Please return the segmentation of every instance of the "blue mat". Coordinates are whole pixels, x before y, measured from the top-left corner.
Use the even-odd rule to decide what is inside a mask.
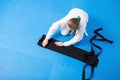
[[[103,49],[102,55],[99,58],[99,63],[97,68],[95,68],[95,72],[93,77],[92,80],[120,80],[119,73],[120,75],[120,68],[119,70],[120,64],[120,58],[119,60],[120,54],[120,37],[119,39],[120,30],[119,32],[120,26],[120,21],[119,23],[120,15],[120,9],[119,11],[120,5],[119,6],[120,2],[119,0],[98,0],[100,1],[92,0],[60,0],[56,1],[50,0],[45,1],[41,0],[34,0],[36,1],[30,0],[1,0],[0,3],[0,80],[81,80],[82,69],[84,65],[85,64],[81,62],[72,58],[68,57],[53,51],[40,47],[37,44],[38,41],[42,35],[42,34],[46,34],[49,28],[53,22],[59,19],[60,19],[66,15],[70,9],[75,8],[75,7],[84,9],[89,15],[89,21],[87,27],[87,31],[89,35],[88,37],[84,37],[82,41],[75,45],[74,46],[81,48],[85,50],[90,51],[90,44],[89,39],[94,35],[93,30],[98,28],[102,26],[104,30],[100,32],[109,39],[113,40],[114,44],[111,45],[107,43],[101,42],[95,42],[100,45]],[[58,39],[59,40],[66,40],[70,38],[70,37],[57,36],[59,31],[58,31],[54,37]],[[89,66],[88,68],[88,74],[89,72]]]

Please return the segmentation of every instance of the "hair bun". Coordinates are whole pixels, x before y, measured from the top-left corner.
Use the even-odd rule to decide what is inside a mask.
[[[81,17],[79,16],[76,18],[79,22],[81,19]]]

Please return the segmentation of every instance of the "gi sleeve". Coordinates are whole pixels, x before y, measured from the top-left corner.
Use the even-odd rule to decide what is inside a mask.
[[[84,35],[85,29],[86,28],[81,28],[75,35],[72,39],[63,43],[64,46],[69,46],[74,44],[82,40]]]
[[[84,22],[80,23],[82,28],[84,29],[84,32],[87,37],[88,35],[88,34],[86,30],[87,22]]]
[[[56,31],[60,26],[66,23],[67,16],[65,16],[65,17],[53,23],[49,29],[47,35],[46,34],[46,39],[50,39]]]

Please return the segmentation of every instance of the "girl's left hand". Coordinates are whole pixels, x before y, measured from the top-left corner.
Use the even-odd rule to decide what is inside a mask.
[[[55,42],[55,45],[58,46],[63,46],[63,42]]]

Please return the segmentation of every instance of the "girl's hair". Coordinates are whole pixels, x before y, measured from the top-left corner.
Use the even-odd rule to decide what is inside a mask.
[[[76,18],[71,18],[68,22],[68,27],[71,29],[75,31],[79,28],[80,20],[79,20]]]

